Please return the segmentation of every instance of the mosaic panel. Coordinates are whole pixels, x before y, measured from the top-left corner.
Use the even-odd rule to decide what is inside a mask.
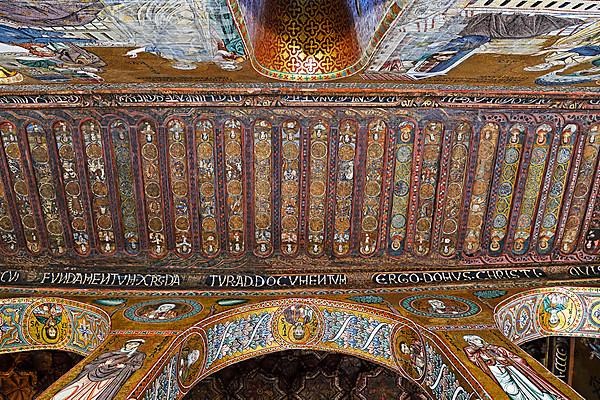
[[[98,249],[101,253],[110,254],[115,252],[116,248],[113,217],[111,211],[111,203],[109,197],[108,176],[107,178],[101,130],[99,123],[94,120],[86,120],[80,126],[80,132],[84,142],[86,158],[86,163],[91,196],[92,209],[94,220],[94,224],[98,241]]]
[[[49,149],[45,132],[39,124],[35,123],[31,123],[26,126],[29,148],[38,192],[45,223],[49,250],[52,254],[59,255],[66,253],[65,235],[57,202],[57,191],[54,182],[52,169],[50,163]]]
[[[325,229],[326,221],[327,199],[330,131],[329,126],[326,121],[320,120],[313,122],[310,128],[310,154],[309,169],[308,204],[308,222],[307,226],[308,234],[308,252],[312,255],[319,255],[324,251],[326,230]]]
[[[560,143],[557,154],[553,173],[544,212],[542,219],[542,228],[538,240],[537,249],[540,254],[548,254],[551,250],[555,241],[561,207],[568,183],[569,172],[573,156],[574,146],[577,140],[579,128],[574,124],[568,124],[562,128],[560,136]]]
[[[449,367],[447,362],[437,349],[428,343],[425,343],[425,351],[427,363],[427,373],[424,378],[423,383],[436,400],[447,400],[445,399],[462,400],[477,399],[480,397],[475,393],[464,388],[462,383],[455,371]]]
[[[131,144],[129,128],[123,120],[116,120],[110,123],[110,132],[116,168],[116,178],[118,191],[125,243],[125,249],[128,253],[133,254],[139,253],[141,245],[137,215],[137,203],[136,199],[131,156]]]
[[[378,247],[378,243],[380,227],[380,221],[382,213],[381,205],[384,170],[384,158],[386,146],[386,139],[388,135],[386,123],[380,118],[370,122],[367,128],[366,167],[362,209],[361,216],[362,218],[360,228],[360,252],[364,255],[373,254]]]
[[[464,252],[468,255],[473,255],[481,249],[482,237],[482,229],[487,208],[488,197],[491,184],[496,150],[497,149],[499,134],[499,126],[494,123],[486,123],[481,129],[473,182],[471,197],[469,204],[469,210],[464,240]]]
[[[138,138],[141,150],[141,162],[143,183],[144,187],[147,225],[148,229],[149,251],[152,256],[159,257],[164,256],[167,252],[167,245],[165,231],[164,209],[163,192],[161,184],[161,173],[159,159],[159,150],[160,146],[155,125],[151,122],[147,121],[143,121],[138,127]]]
[[[191,226],[191,208],[189,184],[189,175],[187,162],[188,158],[187,151],[186,128],[183,122],[178,119],[172,119],[167,125],[167,138],[168,154],[170,178],[169,182],[173,206],[173,220],[175,244],[175,250],[179,255],[184,256],[190,255],[193,250]]]
[[[241,255],[245,250],[245,232],[244,228],[245,224],[244,183],[242,154],[243,144],[243,130],[241,122],[236,119],[227,119],[224,124],[225,156],[225,176],[227,200],[226,199],[227,213],[227,220],[229,251],[235,255]]]
[[[481,309],[477,304],[470,300],[454,296],[446,295],[414,295],[404,299],[399,303],[403,308],[413,314],[433,318],[464,318],[473,316],[479,313]]]
[[[492,223],[490,237],[489,251],[491,255],[497,256],[502,252],[506,240],[506,236],[508,232],[510,215],[517,183],[518,173],[523,151],[523,147],[527,133],[525,126],[521,122],[513,125],[509,128],[505,150],[501,170],[496,201],[492,214]]]
[[[440,122],[426,122],[423,131],[424,143],[422,153],[423,157],[419,179],[418,198],[417,202],[414,241],[414,252],[418,255],[425,255],[429,253],[431,244],[431,233],[433,225],[433,218],[436,205],[435,201],[438,184],[441,151],[443,139],[444,127]]]
[[[259,256],[265,256],[270,254],[273,250],[273,207],[272,203],[273,193],[273,128],[271,123],[262,119],[260,119],[254,122],[253,131],[254,179],[254,238],[255,244],[254,253]]]
[[[218,362],[220,364],[228,359],[249,351],[255,351],[267,348],[272,347],[276,344],[273,334],[271,324],[273,310],[268,311],[259,311],[228,322],[217,324],[207,329],[208,346],[207,351],[207,357],[204,368],[209,369]],[[239,340],[242,338],[246,340]]]
[[[560,247],[560,251],[567,254],[572,253],[577,246],[578,238],[588,202],[594,176],[597,170],[598,160],[598,154],[600,151],[600,125],[597,124],[590,127],[585,137],[582,159],[573,191],[573,196],[570,204]]]
[[[175,355],[164,367],[161,373],[157,376],[144,393],[142,399],[145,400],[176,400],[181,397],[181,392],[177,380],[177,363],[178,359]]]
[[[452,136],[452,146],[450,156],[450,163],[448,169],[448,179],[441,228],[439,249],[439,253],[447,258],[456,255],[457,249],[462,207],[465,190],[470,143],[472,135],[472,128],[469,123],[463,121],[458,124],[454,130]]]
[[[513,253],[520,255],[526,253],[529,249],[531,233],[532,228],[537,209],[539,196],[542,185],[553,136],[553,128],[547,124],[542,124],[536,128],[535,132],[533,148],[530,155],[529,165],[527,171],[524,191],[520,206],[516,227],[514,234],[512,248]]]
[[[416,127],[414,121],[403,121],[399,126],[396,136],[395,161],[393,190],[392,211],[389,235],[389,249],[391,255],[399,255],[403,253],[407,230],[407,215],[410,193],[413,159],[413,149]]]
[[[393,326],[389,323],[376,319],[372,317],[350,312],[324,309],[323,312],[325,322],[324,335],[322,341],[325,346],[333,346],[348,351],[362,353],[370,358],[376,359],[384,362],[392,360],[391,335]]]
[[[79,354],[88,355],[104,342],[108,335],[110,328],[109,316],[99,309],[69,300],[50,298],[16,298],[0,300],[0,353],[41,349],[55,349],[75,352]]]
[[[64,121],[58,121],[53,126],[53,133],[58,152],[58,160],[62,177],[62,182],[68,214],[69,221],[73,237],[73,247],[76,252],[81,255],[88,255],[91,249],[90,240],[90,234],[88,229],[87,216],[88,209],[84,208],[79,172],[76,160],[75,149],[72,129]]]
[[[336,202],[333,243],[333,253],[339,256],[348,254],[351,247],[350,239],[352,222],[351,223],[355,181],[355,167],[356,145],[358,129],[358,125],[355,121],[345,120],[340,123],[340,132],[337,159],[336,188]]]
[[[219,225],[217,216],[216,179],[215,146],[215,134],[213,122],[205,119],[200,119],[195,126],[195,135],[197,166],[197,175],[199,195],[199,201],[198,205],[201,224],[201,246],[202,252],[205,256],[209,257],[216,256],[221,248],[221,237],[219,231]]]
[[[39,253],[42,249],[41,239],[35,217],[26,176],[19,145],[19,140],[16,128],[12,123],[5,122],[0,125],[0,134],[8,167],[8,172],[12,186],[17,210],[25,238],[27,249],[32,253]]]
[[[515,319],[512,329],[502,330],[505,335],[512,341],[518,344],[530,341],[545,336],[568,336],[597,337],[600,312],[600,292],[597,288],[566,287],[558,287],[533,290],[517,294],[503,301],[497,306],[495,314],[496,326],[503,327],[507,325],[511,319]]]

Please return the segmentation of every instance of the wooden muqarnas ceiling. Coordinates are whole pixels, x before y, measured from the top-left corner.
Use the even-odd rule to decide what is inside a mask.
[[[138,263],[167,257],[170,263],[191,257],[199,264],[215,259],[232,261],[245,256],[263,260],[273,256],[364,260],[376,258],[434,265],[582,262],[598,261],[600,217],[598,153],[600,149],[600,126],[593,113],[497,111],[321,108],[210,108],[90,109],[2,112],[0,124],[1,149],[0,250],[5,256],[18,255],[77,263],[86,259],[125,260]]]

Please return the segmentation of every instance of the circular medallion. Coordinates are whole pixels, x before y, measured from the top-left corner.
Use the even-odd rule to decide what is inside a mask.
[[[515,320],[516,333],[521,336],[528,330],[531,324],[531,318],[532,312],[530,307],[528,304],[524,304],[516,311],[516,322]]]
[[[600,301],[596,301],[591,305],[590,310],[590,320],[593,325],[597,328],[600,328]]]
[[[311,218],[309,221],[309,227],[310,231],[315,232],[320,232],[322,229],[323,231],[324,225],[323,220],[319,218]]]
[[[503,333],[505,337],[511,338],[513,335],[513,330],[515,326],[515,322],[514,317],[511,312],[507,312],[504,316],[501,324],[501,328]]]
[[[502,228],[506,226],[508,221],[507,220],[506,216],[502,214],[497,214],[493,221],[493,227],[496,228]]]
[[[182,181],[174,181],[172,185],[172,192],[176,195],[182,197],[186,195],[187,195],[187,186],[186,182]]]
[[[273,318],[273,328],[277,341],[282,344],[305,345],[312,343],[319,339],[323,325],[321,321],[319,310],[312,306],[298,303],[277,310]]]
[[[70,145],[61,145],[59,149],[59,154],[62,159],[67,160],[73,160],[74,158],[74,151],[72,146]]]
[[[234,142],[230,142],[226,144],[225,151],[228,157],[236,157],[241,155],[241,147],[238,143]]]
[[[271,218],[269,214],[263,213],[259,213],[261,214],[256,214],[255,219],[255,224],[257,228],[261,229],[265,229],[269,227],[271,222]]]
[[[34,343],[45,345],[56,345],[64,343],[69,340],[72,334],[72,327],[70,322],[64,305],[44,301],[34,303],[25,311],[24,320],[24,325],[26,328],[27,335],[31,338]]]
[[[444,221],[442,225],[442,229],[444,233],[449,234],[453,233],[457,231],[458,226],[456,221],[451,219],[448,219]]]
[[[519,158],[519,151],[516,149],[514,148],[510,148],[506,151],[505,158],[506,163],[511,164],[515,163]]]
[[[98,181],[93,183],[91,188],[93,193],[99,197],[103,197],[108,195],[108,188],[106,184]]]
[[[384,152],[383,146],[382,146],[378,143],[372,143],[367,149],[367,154],[370,160],[371,159],[377,159],[382,157]]]
[[[538,304],[536,314],[541,329],[549,332],[570,331],[580,322],[583,316],[583,307],[578,297],[570,293],[557,291],[545,295]]]
[[[402,163],[405,163],[411,160],[412,156],[411,148],[408,146],[400,146],[397,151],[396,156],[397,160]]]
[[[327,147],[324,143],[320,142],[316,142],[311,145],[311,156],[317,159],[321,159],[325,157],[327,154]]]
[[[191,387],[202,371],[204,363],[204,357],[206,353],[206,347],[202,337],[199,333],[194,332],[185,340],[181,346],[179,353],[177,371],[177,375],[179,382],[183,388],[187,389]]]
[[[146,143],[142,148],[142,153],[143,157],[149,160],[153,160],[157,158],[158,156],[158,150],[156,146],[154,144],[150,143]]]
[[[103,215],[99,217],[98,217],[97,221],[98,227],[102,229],[107,230],[112,228],[112,218],[108,215]]]
[[[4,217],[0,218],[0,230],[7,231],[11,231],[12,229],[12,223],[10,218],[6,216],[2,216]]]
[[[212,154],[213,148],[210,144],[206,143],[202,143],[198,145],[197,149],[198,153],[198,157],[201,159],[208,159],[212,158]]]
[[[369,196],[378,196],[381,190],[380,184],[376,181],[371,180],[366,182],[365,187],[365,194]]]
[[[210,217],[207,217],[202,220],[202,227],[204,231],[208,231],[211,232],[216,230],[216,221],[214,218]]]
[[[288,160],[292,160],[298,158],[299,154],[299,149],[297,144],[295,143],[288,142],[283,145],[283,157]]]
[[[19,158],[20,158],[20,151],[18,145],[15,143],[9,143],[5,148],[6,155],[10,158],[14,159]]]
[[[212,182],[206,182],[202,184],[200,188],[200,193],[205,197],[212,197],[214,194],[214,186]]]
[[[29,190],[27,184],[22,180],[18,180],[14,183],[13,187],[14,191],[19,195],[23,196],[27,196],[29,192]]]
[[[353,188],[351,183],[346,181],[341,181],[343,182],[339,182],[338,186],[337,195],[340,197],[347,197],[351,196],[352,192],[352,188]]]
[[[68,182],[65,186],[65,190],[70,196],[75,197],[79,196],[81,192],[79,183],[75,181],[70,181],[72,182]]]
[[[148,225],[151,231],[156,232],[160,232],[161,230],[162,232],[163,224],[161,219],[157,217],[152,217],[154,218],[149,219]]]
[[[179,217],[175,219],[175,226],[177,230],[183,231],[187,231],[189,228],[189,221],[187,217]]]
[[[393,216],[391,222],[392,227],[396,228],[397,229],[403,228],[406,224],[406,218],[401,214],[397,214]]]
[[[173,143],[169,148],[169,152],[172,157],[177,158],[181,158],[185,157],[186,150],[184,145],[180,143]]]
[[[349,145],[344,145],[340,147],[339,152],[339,157],[341,160],[348,161],[352,160],[354,158],[355,150],[353,146]]]
[[[51,220],[47,221],[46,226],[49,233],[55,235],[59,235],[63,233],[63,230],[62,225],[59,221],[55,219],[56,220]]]
[[[236,196],[241,194],[242,192],[242,185],[240,181],[237,180],[233,180],[228,183],[227,184],[227,191],[228,195],[232,196]]]
[[[53,184],[47,183],[45,184],[41,184],[38,189],[40,196],[44,198],[45,199],[54,199],[56,194],[56,191]]]
[[[504,182],[499,186],[498,191],[498,193],[502,196],[507,196],[511,194],[512,192],[512,186],[510,182]]]
[[[235,216],[231,216],[229,220],[229,226],[231,230],[241,230],[243,226],[243,220],[240,216],[234,215]]]
[[[394,195],[399,197],[406,196],[408,193],[410,188],[407,182],[402,180],[400,180],[395,183],[394,188]]]
[[[49,159],[48,153],[46,148],[43,146],[35,146],[31,151],[32,158],[37,162],[42,163],[47,163]]]
[[[367,216],[363,218],[362,224],[362,228],[366,231],[373,231],[377,228],[378,224],[378,222],[376,218],[372,216]]]
[[[36,228],[36,224],[34,219],[32,215],[28,214],[28,215],[23,216],[22,221],[23,226],[26,228],[30,229],[34,229]]]
[[[292,215],[287,215],[282,218],[281,223],[283,229],[288,230],[295,230],[297,227],[298,222],[297,218]]]
[[[202,310],[202,306],[198,303],[192,300],[184,299],[167,299],[163,300],[153,300],[139,303],[125,310],[124,315],[127,319],[137,322],[150,323],[157,323],[178,321],[196,315]]]
[[[407,325],[396,328],[392,336],[394,338],[393,343],[393,348],[394,358],[399,368],[407,375],[413,379],[418,381],[423,377],[426,370],[426,361],[425,346],[419,333]]]
[[[472,301],[454,296],[448,295],[416,295],[405,298],[400,302],[401,306],[408,311],[416,315],[434,318],[460,318],[469,317],[475,315],[480,312],[480,307]]]
[[[98,159],[102,157],[102,149],[100,145],[95,143],[92,143],[87,146],[85,150],[88,157],[92,159]]]
[[[325,186],[324,182],[320,181],[312,181],[310,185],[310,194],[314,196],[322,196],[325,192]]]
[[[461,196],[462,194],[462,190],[463,186],[459,183],[454,182],[449,184],[447,191],[448,195],[448,197],[453,198],[457,198]]]
[[[254,152],[257,160],[264,160],[270,157],[271,153],[271,143],[268,141],[260,141],[255,144],[255,147]]]

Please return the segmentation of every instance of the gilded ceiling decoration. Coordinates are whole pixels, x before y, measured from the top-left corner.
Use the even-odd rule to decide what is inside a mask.
[[[450,265],[593,261],[598,259],[597,219],[591,218],[598,209],[600,129],[592,114],[452,111],[445,112],[393,109],[338,109],[325,112],[315,108],[262,110],[258,109],[189,108],[156,112],[84,110],[4,113],[0,122],[2,183],[0,249],[4,255],[42,255],[67,263],[102,256],[116,260],[141,255],[157,260],[169,256],[170,263],[193,256],[194,263],[203,263],[215,258],[232,261],[245,254],[258,260],[277,255],[287,257],[326,257],[343,260],[360,255],[358,262],[373,257]],[[131,259],[134,264],[145,258]]]

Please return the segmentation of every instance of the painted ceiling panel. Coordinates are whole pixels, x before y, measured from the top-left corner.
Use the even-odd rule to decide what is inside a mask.
[[[107,112],[97,110],[2,113],[2,193],[0,251],[5,255],[44,255],[49,260],[70,263],[101,258],[107,263],[126,260],[136,265],[154,259],[176,260],[191,257],[198,266],[214,258],[233,261],[241,257],[325,257],[339,261],[356,257],[449,265],[515,262],[568,262],[597,259],[598,200],[600,125],[582,115],[475,112],[453,112],[339,109],[325,113],[315,109],[238,110],[193,108],[182,110]]]

